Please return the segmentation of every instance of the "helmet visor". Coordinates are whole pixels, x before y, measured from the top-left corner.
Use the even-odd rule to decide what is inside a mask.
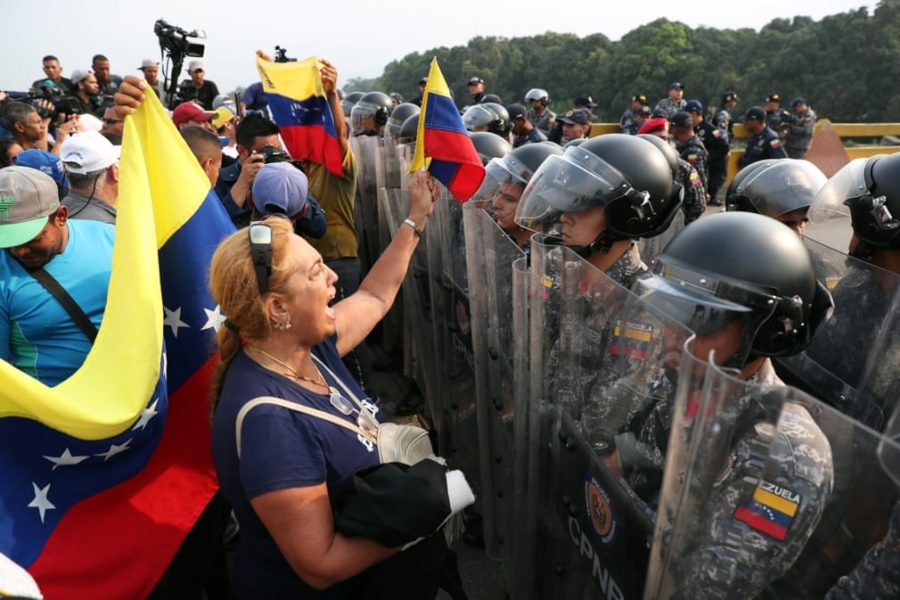
[[[462,116],[463,123],[468,130],[473,131],[482,127],[486,127],[498,117],[494,113],[483,105],[473,105],[468,108]]]
[[[808,161],[788,159],[789,160],[778,160],[754,173],[738,185],[737,194],[746,197],[760,214],[774,218],[795,211],[809,208],[815,196],[827,184],[827,179],[820,169]]]
[[[351,113],[351,134],[358,134],[375,129],[374,117],[379,107],[373,104],[360,102],[353,106]]]
[[[582,212],[595,207],[604,207],[610,202],[627,194],[631,187],[620,172],[610,164],[590,152],[577,147],[570,147],[563,156],[556,155],[548,157],[533,175],[520,201],[515,220],[518,225],[536,232],[544,232],[558,222],[561,214],[567,212]]]
[[[865,168],[867,159],[859,158],[846,165],[837,173],[819,190],[814,199],[808,215],[811,221],[815,223],[822,223],[832,220],[850,220],[850,211],[846,200],[858,198],[868,193],[868,188],[865,178]]]

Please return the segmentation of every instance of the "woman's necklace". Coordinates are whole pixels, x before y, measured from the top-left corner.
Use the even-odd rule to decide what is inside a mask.
[[[253,345],[248,346],[286,369],[290,372],[284,374],[288,376],[292,377],[329,389],[329,391],[334,390],[328,384],[324,377],[314,362],[313,366],[319,378],[318,381],[305,376],[300,373],[290,365],[282,361],[258,347]]]

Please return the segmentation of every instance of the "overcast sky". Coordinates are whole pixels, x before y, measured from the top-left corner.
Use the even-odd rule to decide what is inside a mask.
[[[512,37],[532,35],[548,31],[571,32],[581,36],[599,32],[615,40],[636,27],[662,17],[696,26],[759,29],[774,18],[804,15],[815,19],[864,6],[875,7],[875,0],[756,0],[749,2],[642,0],[638,2],[601,0],[533,1],[447,0],[391,3],[374,1],[270,0],[255,1],[133,0],[23,1],[1,0],[3,57],[0,61],[0,90],[23,90],[42,75],[40,58],[47,53],[59,56],[65,75],[78,68],[88,68],[92,54],[102,53],[110,57],[112,72],[122,75],[135,72],[143,57],[158,59],[161,51],[152,27],[158,17],[186,29],[205,29],[207,75],[223,92],[256,80],[253,53],[257,47],[272,53],[275,43],[287,48],[291,57],[302,58],[314,54],[330,59],[338,67],[340,79],[378,76],[389,61],[439,46],[461,45],[476,35]]]

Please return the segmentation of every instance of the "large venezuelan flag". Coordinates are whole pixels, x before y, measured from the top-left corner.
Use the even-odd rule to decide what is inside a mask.
[[[431,63],[418,124],[417,140],[414,158],[410,167],[411,173],[425,166],[460,202],[465,202],[478,190],[485,176],[485,170],[463,123],[435,57]]]
[[[0,360],[0,551],[30,571],[47,598],[123,599],[145,597],[152,589],[217,488],[211,453],[209,414],[209,382],[216,359],[214,333],[223,320],[206,287],[207,271],[213,249],[233,228],[201,169],[155,96],[148,89],[146,102],[126,121],[120,173],[117,231],[106,309],[96,342],[79,371],[52,389]]]
[[[343,158],[336,132],[334,118],[323,87],[320,74],[322,65],[319,57],[313,56],[298,62],[276,63],[257,58],[256,64],[264,90],[268,96],[268,106],[289,152],[295,160],[309,160],[318,164],[324,164],[329,172],[343,177]]]

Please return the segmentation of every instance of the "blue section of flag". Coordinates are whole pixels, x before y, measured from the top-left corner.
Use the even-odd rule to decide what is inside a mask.
[[[452,99],[446,96],[430,93],[427,99],[427,106],[423,111],[425,115],[424,128],[455,132],[467,135],[467,131],[464,125],[460,114]]]
[[[294,99],[279,94],[269,93],[268,98],[268,105],[276,124],[281,127],[288,126],[322,126],[327,134],[333,137],[337,136],[332,114],[326,98],[321,96],[313,96],[304,100]]]
[[[429,169],[432,175],[449,188],[452,180],[461,166],[457,163],[432,159]]]
[[[56,526],[68,509],[83,500],[123,481],[138,472],[147,462],[155,450],[161,436],[168,409],[166,379],[162,376],[145,410],[149,417],[143,426],[143,415],[132,427],[113,437],[94,441],[87,441],[64,434],[31,419],[17,418],[0,418],[0,471],[2,478],[0,489],[0,513],[7,514],[0,522],[0,552],[26,568],[37,558]]]
[[[159,250],[160,270],[163,275],[163,303],[166,319],[164,327],[165,340],[168,350],[168,368],[169,388],[170,394],[198,370],[216,350],[215,332],[220,322],[216,315],[221,314],[209,290],[208,271],[213,253],[221,240],[235,229],[214,191],[210,190],[200,207],[190,218]]]

